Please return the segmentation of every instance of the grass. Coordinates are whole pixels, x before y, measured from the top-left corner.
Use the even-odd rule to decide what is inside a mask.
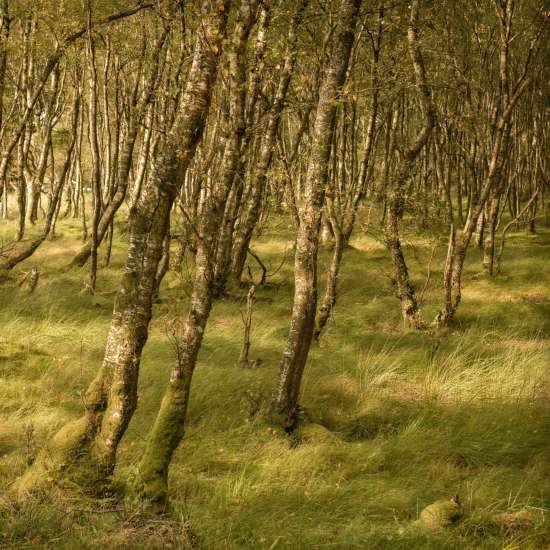
[[[358,232],[343,261],[339,301],[320,346],[312,348],[304,380],[302,401],[307,421],[294,442],[272,433],[256,414],[267,401],[276,381],[278,360],[284,344],[292,301],[291,238],[286,221],[274,219],[253,247],[273,272],[287,256],[287,260],[266,287],[260,288],[254,314],[252,357],[263,359],[260,367],[245,371],[237,365],[242,336],[241,303],[231,298],[215,304],[195,375],[187,434],[174,458],[169,479],[175,512],[170,518],[144,518],[127,502],[98,502],[76,492],[18,506],[9,495],[10,485],[20,476],[44,441],[67,420],[75,418],[81,410],[80,396],[100,364],[119,272],[124,259],[125,235],[116,234],[112,266],[100,270],[98,295],[83,294],[84,271],[60,272],[78,246],[79,224],[71,219],[60,223],[58,240],[46,243],[19,271],[38,265],[42,276],[33,296],[17,286],[18,273],[0,288],[0,488],[0,548],[124,548],[295,549],[333,548],[344,549],[550,549],[550,314],[549,230],[542,228],[536,237],[519,232],[509,236],[501,275],[491,279],[480,275],[481,260],[478,251],[472,249],[465,277],[465,291],[456,326],[447,335],[405,332],[387,276],[390,267],[382,244]],[[142,363],[139,406],[120,448],[116,482],[123,487],[139,460],[166,384],[173,353],[165,330],[169,321],[186,313],[185,274],[170,273],[165,280]],[[414,524],[424,506],[457,493],[464,503],[464,520],[455,526],[435,531],[422,530]],[[409,228],[407,252],[414,281],[422,288],[432,244]],[[442,238],[423,308],[429,320],[437,310],[441,297]],[[8,239],[16,228],[13,221],[2,225],[0,238]],[[320,260],[321,272],[331,252],[324,250]]]

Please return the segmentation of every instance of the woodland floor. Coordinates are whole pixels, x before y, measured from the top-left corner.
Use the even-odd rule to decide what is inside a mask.
[[[47,243],[0,288],[0,496],[0,548],[105,548],[322,549],[550,549],[550,231],[541,227],[537,236],[518,231],[509,236],[501,275],[491,279],[480,274],[480,252],[470,250],[463,301],[455,328],[447,335],[405,332],[388,277],[389,264],[383,244],[358,232],[343,260],[338,306],[320,345],[312,348],[304,381],[302,403],[309,418],[295,443],[271,432],[255,414],[269,398],[277,376],[277,365],[287,333],[292,297],[291,233],[288,220],[274,219],[252,246],[272,272],[287,258],[280,270],[256,294],[251,355],[263,361],[257,368],[246,370],[237,365],[242,336],[242,302],[234,295],[215,304],[195,376],[186,438],[174,457],[170,473],[171,495],[175,510],[171,518],[147,519],[134,512],[131,502],[99,502],[73,491],[49,500],[18,505],[10,498],[10,487],[49,435],[81,411],[80,395],[100,365],[125,247],[123,226],[117,226],[112,265],[100,271],[98,295],[82,292],[85,272],[60,270],[79,246],[79,221],[72,220],[59,223],[57,240]],[[186,314],[190,264],[180,275],[170,272],[165,281],[142,362],[139,406],[120,448],[116,483],[123,486],[139,459],[163,392],[173,355],[166,329],[172,320]],[[464,504],[465,518],[455,526],[430,533],[412,525],[422,507],[458,493]],[[409,227],[405,240],[413,280],[422,288],[433,243]],[[446,244],[440,239],[423,309],[430,320],[441,303],[441,267]],[[36,265],[42,274],[34,295],[16,285],[21,273]],[[4,240],[15,233],[14,224],[1,225]],[[330,254],[325,249],[320,260],[321,274]]]

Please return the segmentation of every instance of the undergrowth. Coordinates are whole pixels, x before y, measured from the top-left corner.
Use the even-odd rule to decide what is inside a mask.
[[[245,370],[238,365],[242,334],[242,300],[233,295],[215,304],[194,380],[187,434],[174,458],[169,478],[174,512],[165,518],[145,516],[124,498],[99,502],[77,492],[53,494],[22,504],[14,501],[9,490],[51,434],[82,411],[81,395],[100,364],[127,236],[116,234],[113,262],[100,272],[98,294],[82,293],[85,270],[62,271],[78,246],[79,224],[72,220],[60,222],[57,241],[48,242],[0,288],[0,548],[115,548],[308,549],[313,548],[372,549],[550,549],[550,313],[549,232],[542,230],[538,235],[512,234],[507,245],[502,274],[491,279],[480,275],[480,253],[472,249],[465,278],[465,292],[455,328],[443,334],[405,332],[388,276],[390,266],[382,244],[358,233],[343,261],[338,305],[319,346],[312,348],[304,380],[302,426],[291,440],[272,432],[262,421],[262,412],[275,385],[278,362],[286,336],[292,297],[291,235],[277,219],[253,245],[274,276],[260,289],[254,312],[251,360],[261,359],[257,368]],[[186,315],[188,272],[169,273],[163,285],[143,359],[138,409],[121,444],[114,484],[123,493],[138,462],[161,399],[173,357],[166,329],[173,319]],[[463,521],[438,531],[417,529],[414,522],[427,504],[459,494],[464,506]],[[414,282],[422,288],[432,245],[411,232],[407,251]],[[441,300],[441,265],[445,246],[438,247],[423,306],[427,319],[437,311]],[[33,295],[16,283],[29,267],[38,266],[42,277]],[[320,259],[321,274],[331,252],[324,250]],[[14,230],[14,223],[3,225],[4,239]]]

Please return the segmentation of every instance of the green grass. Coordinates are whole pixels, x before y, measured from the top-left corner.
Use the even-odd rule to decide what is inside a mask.
[[[11,499],[9,489],[43,443],[58,427],[81,412],[80,396],[100,364],[120,268],[124,259],[125,235],[117,235],[112,265],[101,271],[97,296],[82,292],[86,271],[58,272],[78,247],[79,223],[73,220],[60,222],[57,241],[47,243],[0,288],[0,493],[0,548],[186,548],[196,536],[198,547],[212,549],[311,549],[315,548],[370,549],[550,549],[550,274],[548,270],[550,231],[542,228],[536,237],[519,232],[509,236],[501,276],[490,279],[481,275],[480,253],[472,249],[466,265],[464,300],[454,330],[442,335],[406,332],[387,276],[391,269],[383,245],[358,233],[343,261],[338,304],[320,346],[312,347],[303,385],[304,427],[293,442],[273,433],[255,414],[267,401],[276,381],[278,360],[285,342],[292,299],[291,236],[285,220],[274,220],[253,247],[272,271],[279,266],[286,251],[287,261],[266,287],[258,289],[253,328],[252,358],[262,358],[261,367],[248,371],[237,366],[242,335],[241,302],[233,299],[222,300],[214,307],[196,372],[185,440],[174,456],[170,476],[171,496],[175,511],[172,517],[155,520],[138,515],[130,502],[113,503],[66,495],[19,505]],[[138,462],[163,393],[173,355],[166,333],[167,322],[186,313],[185,277],[170,272],[165,281],[142,362],[139,406],[120,448],[116,481],[123,486]],[[413,525],[424,506],[457,493],[463,498],[465,517],[457,526],[431,532]],[[433,243],[409,230],[407,253],[414,282],[422,288]],[[441,239],[423,307],[429,320],[441,304],[441,269],[446,239]],[[38,265],[43,276],[33,296],[16,286],[19,272]],[[1,225],[4,240],[13,235],[15,224]],[[324,249],[320,261],[321,272],[331,253]]]

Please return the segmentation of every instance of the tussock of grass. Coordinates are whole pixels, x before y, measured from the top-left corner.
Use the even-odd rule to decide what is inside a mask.
[[[60,223],[58,241],[46,243],[30,261],[44,273],[35,294],[30,296],[16,289],[17,272],[0,290],[0,491],[5,495],[0,502],[0,548],[188,548],[194,544],[211,549],[307,548],[386,549],[538,549],[550,547],[549,511],[550,507],[550,318],[546,296],[550,295],[550,275],[546,267],[550,234],[544,231],[534,239],[510,235],[501,276],[491,279],[480,277],[479,253],[472,249],[465,278],[466,286],[457,326],[448,335],[410,333],[404,329],[388,277],[389,265],[382,244],[359,233],[344,258],[338,304],[320,345],[312,348],[305,376],[303,396],[304,420],[293,440],[272,432],[263,422],[261,412],[270,399],[287,330],[292,298],[291,236],[279,223],[267,228],[253,248],[272,271],[280,266],[286,251],[288,257],[267,287],[259,288],[254,313],[251,359],[262,359],[256,369],[244,370],[237,364],[242,338],[241,301],[230,299],[215,303],[194,381],[186,438],[174,457],[170,482],[175,515],[157,520],[140,515],[131,503],[93,502],[81,495],[68,503],[64,495],[18,507],[10,500],[9,489],[43,443],[65,421],[79,417],[82,393],[101,362],[126,236],[117,233],[112,266],[100,272],[98,296],[82,293],[84,271],[58,272],[68,259],[66,251],[78,248],[79,225],[70,220]],[[122,489],[129,480],[144,449],[146,435],[156,415],[173,357],[165,326],[186,313],[185,279],[171,273],[163,286],[142,365],[139,406],[121,446],[115,482]],[[464,520],[440,530],[428,531],[414,527],[420,511],[428,505],[458,493],[464,505]],[[416,247],[411,259],[413,279],[423,286],[424,266],[433,245],[411,233],[405,239]],[[434,271],[423,306],[428,319],[441,304],[440,273]],[[440,265],[445,248],[442,244],[433,266]],[[331,250],[322,250],[320,266],[327,262]]]

